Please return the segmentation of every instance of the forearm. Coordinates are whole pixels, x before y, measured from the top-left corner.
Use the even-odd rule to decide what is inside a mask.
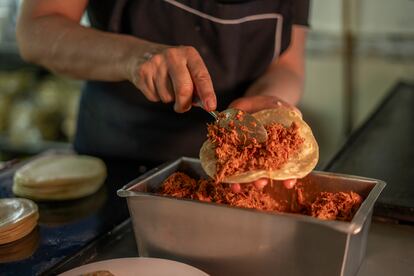
[[[288,65],[282,64],[278,64],[257,80],[246,92],[246,96],[261,95],[273,96],[277,97],[286,102],[292,105],[297,105],[300,100],[303,93],[304,79],[303,74],[300,74],[291,69]]]
[[[135,70],[140,64],[146,61],[145,54],[149,52],[155,52],[166,46],[151,43],[128,35],[107,33],[90,28],[83,27],[77,23],[58,15],[49,15],[34,19],[30,24],[22,24],[25,26],[18,26],[18,40],[21,54],[25,60],[41,65],[54,72],[76,78],[109,81],[116,81],[127,80],[132,74],[131,70]]]
[[[292,105],[297,105],[303,93],[305,70],[305,49],[307,29],[308,28],[294,25],[291,37],[291,44],[287,50],[275,61],[271,64],[265,74],[258,79],[247,91],[246,95],[260,95],[275,96]]]

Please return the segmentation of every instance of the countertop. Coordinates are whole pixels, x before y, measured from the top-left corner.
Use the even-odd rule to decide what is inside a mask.
[[[108,171],[108,176],[102,188],[95,194],[82,199],[60,202],[37,202],[40,215],[37,228],[30,234],[23,239],[12,243],[0,246],[0,275],[39,275],[49,270],[82,250],[87,245],[114,228],[128,218],[128,210],[125,201],[116,195],[116,190],[140,174],[139,169],[140,165],[132,162],[122,162],[118,160],[105,160]],[[14,171],[23,164],[20,163],[0,173],[0,198],[13,197],[12,189]]]
[[[414,275],[414,226],[400,225],[378,222],[372,223],[368,237],[368,241],[366,257],[359,271],[358,276]],[[131,257],[139,256],[130,220],[129,219],[112,232],[87,248],[80,254],[49,273],[53,274],[65,271],[78,266],[94,261],[100,261],[114,258]]]

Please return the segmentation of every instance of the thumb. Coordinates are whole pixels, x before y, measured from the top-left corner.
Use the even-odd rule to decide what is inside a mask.
[[[296,185],[297,179],[288,179],[283,181],[283,185],[288,189],[291,189]]]

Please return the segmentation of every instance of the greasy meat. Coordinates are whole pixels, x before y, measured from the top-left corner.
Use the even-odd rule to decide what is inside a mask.
[[[351,191],[352,192],[338,192],[334,193],[330,192],[321,192],[311,204],[307,204],[307,213],[312,216],[318,218],[326,220],[333,220],[350,221],[362,202],[361,196],[356,193]]]
[[[158,194],[171,196],[179,198],[186,198],[190,199],[223,204],[239,207],[255,209],[263,211],[284,212],[298,213],[326,220],[335,220],[350,221],[362,202],[361,196],[354,192],[322,192],[316,195],[313,201],[308,202],[305,198],[302,186],[299,182],[294,191],[296,191],[295,204],[296,208],[286,208],[286,204],[281,204],[262,189],[257,188],[252,184],[247,184],[241,185],[241,192],[233,192],[228,184],[220,183],[216,183],[212,180],[201,179],[196,180],[181,172],[176,172],[167,178],[161,187],[157,192]]]
[[[221,127],[217,124],[210,124],[208,127],[208,137],[215,147],[215,155],[217,160],[216,171],[216,182],[219,182],[227,176],[254,170],[276,170],[286,163],[289,158],[298,151],[303,140],[298,133],[298,126],[293,122],[288,128],[278,123],[276,123],[265,126],[268,136],[266,143],[260,143],[253,139],[249,144],[241,143],[239,136],[235,128],[231,124],[229,129]]]
[[[267,211],[280,211],[280,206],[276,201],[260,189],[255,188],[253,184],[242,185],[242,190],[236,193],[232,191],[228,184],[219,183],[215,183],[211,180],[202,179],[196,180],[181,172],[176,172],[166,179],[158,193],[163,195],[167,195],[180,198],[188,198],[207,202],[211,202],[246,208],[250,208]]]

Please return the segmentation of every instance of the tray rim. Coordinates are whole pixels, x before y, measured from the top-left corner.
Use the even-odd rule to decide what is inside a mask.
[[[183,199],[167,196],[158,195],[153,193],[147,192],[131,191],[129,189],[142,183],[148,179],[156,176],[169,168],[176,166],[185,161],[198,163],[201,161],[197,158],[181,157],[180,158],[160,165],[148,171],[125,185],[116,192],[118,196],[127,198],[134,197],[149,198],[179,201],[188,204],[206,204],[211,207],[236,209],[241,212],[253,212],[260,216],[271,216],[274,218],[294,219],[295,220],[327,227],[350,235],[350,234],[355,235],[361,231],[374,206],[375,202],[386,185],[385,181],[377,179],[353,175],[329,172],[315,170],[310,173],[314,174],[338,178],[353,179],[359,181],[374,183],[374,186],[359,208],[350,222],[323,220],[306,215],[290,213],[273,213],[238,207],[231,206],[222,204],[210,203],[188,199]]]

